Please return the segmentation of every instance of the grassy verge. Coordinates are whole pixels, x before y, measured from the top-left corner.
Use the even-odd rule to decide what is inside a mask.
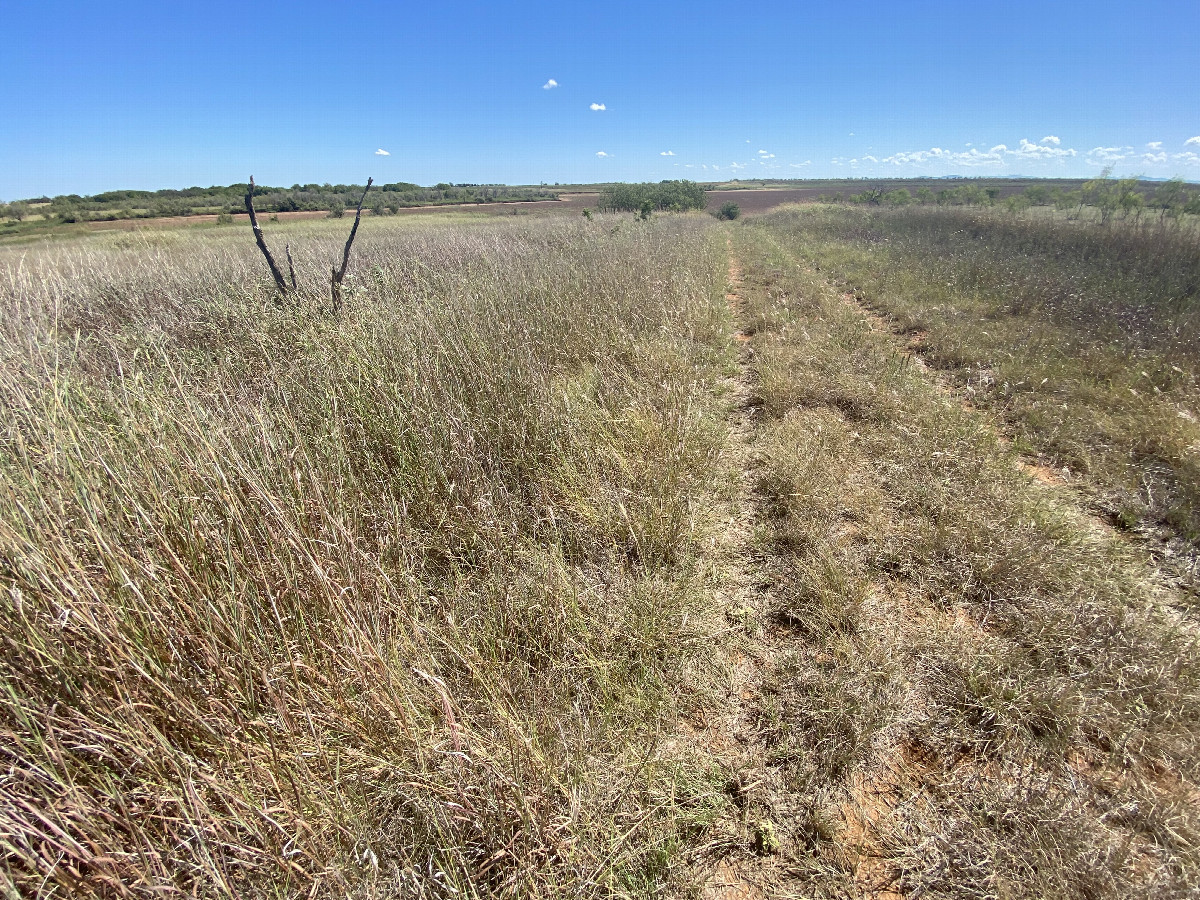
[[[752,334],[762,422],[757,438],[765,519],[760,538],[773,605],[768,636],[774,648],[758,728],[770,764],[787,788],[762,802],[779,831],[788,889],[808,897],[857,895],[1122,897],[1187,895],[1200,878],[1200,823],[1196,808],[1200,728],[1200,667],[1195,628],[1182,620],[1142,566],[1118,541],[1082,522],[1017,468],[1015,451],[1001,443],[985,416],[948,396],[834,287],[804,265],[797,238],[808,227],[799,212],[739,229],[745,274],[743,330]]]
[[[947,370],[973,404],[998,412],[1019,447],[1088,484],[1097,503],[1118,525],[1182,537],[1193,552],[1200,530],[1200,332],[1200,241],[1194,228],[1113,226],[1106,228],[1054,218],[1025,220],[986,213],[936,209],[880,210],[813,208],[777,214],[773,223],[803,255],[910,331],[928,363]]]
[[[288,228],[305,293],[295,305],[273,307],[249,233],[213,232],[113,235],[0,254],[0,401],[9,412],[0,431],[0,613],[5,651],[1,658],[0,883],[11,892],[117,896],[177,891],[202,895],[605,896],[653,892],[673,883],[675,850],[709,813],[690,799],[689,777],[647,762],[682,675],[706,646],[692,578],[725,425],[711,391],[728,354],[722,264],[701,218],[631,225],[598,222],[514,221],[451,227],[372,223],[359,235],[348,307],[337,321],[321,312],[326,265],[338,255],[345,228],[320,222]]]

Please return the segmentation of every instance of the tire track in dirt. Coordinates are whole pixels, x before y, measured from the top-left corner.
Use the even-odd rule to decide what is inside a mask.
[[[927,364],[921,353],[927,333],[923,331],[908,332],[900,330],[894,321],[871,306],[863,295],[852,290],[841,290],[840,295],[843,301],[864,317],[875,332],[893,339],[898,344],[897,351],[928,377],[929,381],[944,398],[957,401],[963,410],[979,417],[980,422],[994,435],[1001,446],[1011,450],[1013,443],[1012,439],[994,417],[978,407],[951,383],[947,376]],[[1044,464],[1038,458],[1022,453],[1014,453],[1016,465],[1037,484],[1047,488],[1058,488],[1071,483],[1070,469],[1056,470]],[[1083,527],[1098,534],[1116,536],[1117,530],[1101,516],[1057,493],[1054,499],[1065,504]]]
[[[1013,451],[1015,464],[1045,495],[1054,506],[1069,516],[1075,526],[1095,539],[1116,543],[1133,551],[1144,562],[1146,581],[1154,586],[1165,606],[1176,612],[1180,626],[1194,633],[1200,633],[1196,613],[1181,596],[1187,578],[1159,554],[1144,535],[1119,530],[1104,514],[1095,511],[1079,488],[1075,486],[1070,469],[1056,470],[1044,464],[1039,458]],[[926,376],[930,384],[949,402],[957,402],[964,411],[976,417],[976,421],[993,435],[1003,448],[1013,450],[1013,441],[1002,422],[993,414],[979,407],[957,387],[949,375],[928,365],[920,353],[927,335],[924,331],[909,332],[902,330],[890,317],[874,308],[863,294],[825,279],[839,294],[842,300],[864,317],[873,331],[892,340],[898,352]],[[820,276],[807,266],[804,270],[815,278]]]
[[[759,463],[754,445],[758,408],[750,335],[739,329],[731,335],[737,346],[737,370],[725,383],[730,407],[725,465],[732,479],[729,495],[719,510],[719,525],[711,550],[711,571],[716,599],[714,614],[725,618],[715,627],[723,636],[723,646],[717,650],[721,678],[712,702],[682,723],[676,749],[699,754],[717,763],[732,810],[713,826],[708,840],[696,849],[692,858],[704,900],[759,900],[773,895],[770,886],[777,881],[780,862],[774,823],[781,812],[771,798],[785,794],[778,775],[766,766],[768,749],[757,733],[763,680],[772,669],[775,652],[763,627],[770,604],[771,580],[763,575],[764,562],[754,547],[754,535],[762,513],[756,490]],[[727,302],[736,324],[743,302],[739,294],[743,274],[731,242],[727,241],[729,254]]]

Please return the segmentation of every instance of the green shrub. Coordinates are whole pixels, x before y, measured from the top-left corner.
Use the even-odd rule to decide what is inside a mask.
[[[714,215],[721,220],[736,220],[740,215],[740,208],[736,203],[730,202],[725,202]]]
[[[665,180],[659,183],[629,184],[614,184],[602,194],[599,205],[602,210],[613,211],[640,212],[644,204],[649,202],[652,210],[679,212],[691,209],[703,209],[707,203],[704,191],[700,184],[687,180]]]

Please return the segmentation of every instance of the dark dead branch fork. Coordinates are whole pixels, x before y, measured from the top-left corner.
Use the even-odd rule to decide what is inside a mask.
[[[342,302],[342,283],[348,263],[353,242],[359,226],[363,204],[366,196],[373,182],[373,178],[369,177],[362,196],[358,205],[354,222],[345,246],[340,269],[335,267],[331,267],[331,297],[335,316],[340,310]]]
[[[285,244],[285,254],[287,259],[290,281],[289,285],[266,243],[263,232],[259,224],[253,202],[255,186],[252,175],[249,181],[249,189],[245,199],[245,203],[257,244],[269,267],[280,298],[284,298],[298,291],[295,269],[289,244]],[[373,183],[373,178],[369,177],[358,206],[354,222],[344,249],[340,267],[331,266],[331,293],[333,314],[339,313],[342,305],[342,284],[348,265],[352,247],[360,223],[362,209],[365,198]]]

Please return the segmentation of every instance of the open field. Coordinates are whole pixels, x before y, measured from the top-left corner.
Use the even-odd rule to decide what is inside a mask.
[[[511,201],[495,203],[447,204],[413,207],[403,207],[391,215],[406,216],[416,215],[421,216],[454,214],[507,215],[573,212],[578,215],[585,207],[594,206],[598,195],[594,193],[562,194],[558,200],[528,201]],[[168,227],[217,223],[218,216],[205,214],[149,219],[128,219],[88,222],[87,226],[92,230],[121,230],[130,231],[148,227]],[[327,211],[297,211],[267,214],[275,216],[281,222],[299,221],[328,218]],[[249,218],[244,212],[231,215],[233,225],[248,226]],[[346,218],[353,219],[353,209]]]
[[[19,896],[899,898],[1191,898],[1200,882],[1200,657],[1196,579],[1200,484],[1199,242],[1190,224],[1157,230],[959,209],[770,208],[791,191],[719,192],[756,216],[728,224],[707,215],[579,215],[586,198],[529,217],[448,213],[363,218],[341,316],[328,313],[328,266],[342,251],[348,219],[265,222],[268,242],[295,253],[300,295],[278,302],[246,225],[87,233],[0,249],[0,557],[0,678],[0,888]]]

